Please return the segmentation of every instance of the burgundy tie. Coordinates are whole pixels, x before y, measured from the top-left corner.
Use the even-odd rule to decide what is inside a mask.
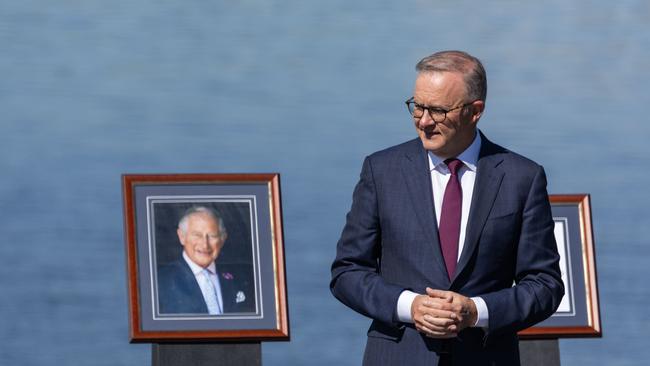
[[[462,202],[462,191],[458,177],[458,173],[463,164],[460,160],[454,158],[445,160],[445,164],[447,165],[451,173],[450,177],[445,190],[442,206],[439,228],[439,235],[441,244],[442,252],[445,262],[449,278],[453,278],[457,263],[461,216]]]

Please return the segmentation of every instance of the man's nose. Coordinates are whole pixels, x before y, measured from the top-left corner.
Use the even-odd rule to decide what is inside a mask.
[[[421,117],[418,122],[418,124],[421,128],[435,125],[436,123],[431,117],[431,116],[428,109],[425,109],[422,116]]]

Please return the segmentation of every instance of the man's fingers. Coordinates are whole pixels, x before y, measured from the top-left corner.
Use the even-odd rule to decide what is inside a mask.
[[[430,288],[426,288],[426,294],[417,296],[411,308],[411,314],[417,330],[429,337],[436,338],[451,338],[457,336],[458,332],[465,327],[464,322],[467,317],[466,310],[463,306],[463,296],[450,291],[437,290]]]
[[[421,320],[415,323],[417,328],[421,330],[426,333],[428,332],[447,333],[448,333],[448,331],[447,327],[441,326],[435,324],[429,323],[431,322]]]
[[[434,289],[427,287],[426,290],[427,295],[431,297],[433,297],[447,300],[447,302],[452,302],[453,300],[453,293],[449,291],[445,291],[436,289]]]
[[[443,310],[456,313],[456,314],[460,314],[463,307],[459,304],[450,303],[443,299],[435,298],[428,298],[421,303],[421,305],[432,309]]]
[[[442,318],[458,319],[460,317],[460,313],[454,309],[456,307],[447,306],[450,304],[444,304],[430,303],[424,302],[416,307],[416,313],[424,315],[427,314],[431,315],[435,317]]]
[[[431,326],[438,327],[446,329],[457,324],[457,322],[455,319],[440,317],[436,317],[428,314],[423,316],[423,321],[427,324]]]
[[[428,325],[419,323],[421,324],[416,324],[416,329],[428,337],[435,338],[452,338],[457,336],[457,332],[455,329],[451,330]]]
[[[419,326],[421,327],[417,327],[420,332],[431,338],[452,338],[457,336],[457,332],[456,331],[452,331],[446,330],[445,329],[441,330],[437,328],[433,328],[425,326]]]
[[[423,302],[414,307],[414,314],[413,319],[417,330],[429,337],[434,338],[451,338],[456,336],[460,328],[460,324],[458,320],[458,315],[452,311],[438,309],[435,307],[442,307],[450,305],[446,303],[436,304],[426,304],[435,299],[425,298]]]

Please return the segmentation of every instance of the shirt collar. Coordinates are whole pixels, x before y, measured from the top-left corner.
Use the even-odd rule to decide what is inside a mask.
[[[467,168],[473,171],[476,171],[481,144],[480,134],[477,129],[475,137],[473,141],[468,148],[461,153],[456,158],[462,161]],[[429,164],[430,172],[440,167],[440,165],[446,166],[443,158],[437,156],[430,151],[427,152],[429,160]]]
[[[192,261],[185,251],[184,250],[182,254],[184,259],[189,266],[195,276],[202,272],[204,268]],[[216,274],[216,267],[214,262],[212,262],[207,268],[209,272],[213,273],[211,274]]]

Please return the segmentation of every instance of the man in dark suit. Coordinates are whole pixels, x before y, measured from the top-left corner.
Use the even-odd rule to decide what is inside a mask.
[[[254,295],[250,289],[250,278],[242,271],[232,266],[228,268],[222,265],[217,269],[215,262],[219,255],[227,238],[227,232],[222,219],[216,211],[202,206],[195,206],[187,210],[179,222],[177,234],[183,249],[182,257],[158,268],[158,302],[160,314],[204,314],[217,315],[226,313],[255,312],[255,304]]]
[[[356,311],[372,318],[364,358],[364,365],[519,365],[517,332],[550,316],[556,309],[564,293],[544,171],[541,166],[489,141],[476,127],[484,110],[487,85],[485,71],[479,60],[461,51],[445,51],[428,56],[418,63],[413,97],[406,102],[419,138],[370,155],[365,160],[332,266],[331,290],[338,299]]]

